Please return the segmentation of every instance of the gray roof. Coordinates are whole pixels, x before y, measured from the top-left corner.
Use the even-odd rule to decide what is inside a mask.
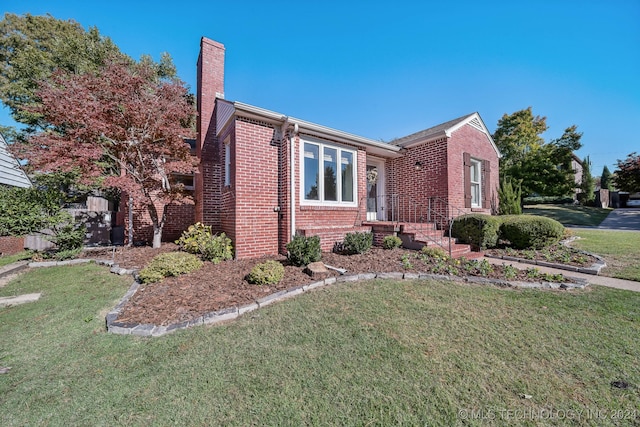
[[[7,149],[7,144],[1,133],[0,135],[0,185],[6,185],[16,187],[31,187],[32,183],[31,182],[25,173],[20,167],[19,163],[16,159]]]
[[[402,146],[410,142],[417,140],[427,140],[441,136],[446,136],[448,130],[465,121],[477,113],[472,113],[446,122],[424,130],[394,140],[390,142],[392,144]]]

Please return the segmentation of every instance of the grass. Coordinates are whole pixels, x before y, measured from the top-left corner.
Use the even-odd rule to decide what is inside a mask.
[[[369,425],[487,425],[488,420],[466,419],[472,415],[494,417],[496,425],[508,424],[506,410],[540,414],[557,409],[556,417],[515,419],[516,425],[621,425],[610,418],[617,409],[630,418],[640,405],[640,340],[640,293],[598,287],[578,292],[515,290],[433,281],[372,281],[337,285],[267,307],[225,325],[200,327],[153,339],[105,334],[102,316],[128,286],[128,281],[92,264],[29,271],[0,290],[4,295],[43,291],[39,302],[0,310],[0,366],[13,366],[9,374],[0,375],[0,425]],[[615,380],[632,384],[627,390],[611,387]]]
[[[556,220],[566,226],[570,225],[581,226],[598,226],[608,215],[614,209],[608,208],[602,208],[574,205],[562,205],[540,204],[527,206],[523,210],[524,214],[545,216]]]
[[[0,256],[0,267],[3,267],[10,264],[23,260],[30,259],[32,255],[32,252],[28,251],[23,251],[16,254]]]
[[[571,243],[573,247],[603,256],[608,266],[602,270],[601,274],[606,276],[630,280],[640,281],[640,233],[636,232],[601,230],[573,229],[572,233],[582,238]]]

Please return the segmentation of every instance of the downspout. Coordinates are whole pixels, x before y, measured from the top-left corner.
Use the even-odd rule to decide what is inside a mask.
[[[295,123],[293,133],[289,138],[290,142],[290,167],[291,171],[290,178],[290,228],[290,237],[292,240],[296,233],[296,220],[295,215],[296,209],[295,205],[296,201],[295,188],[295,138],[299,131],[299,127],[297,123]]]

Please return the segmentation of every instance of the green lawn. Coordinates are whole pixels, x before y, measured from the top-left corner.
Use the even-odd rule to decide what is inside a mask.
[[[0,425],[109,425],[347,425],[378,426],[401,425],[630,425],[640,420],[611,420],[612,414],[631,417],[640,406],[640,361],[640,293],[597,287],[584,291],[517,290],[434,281],[373,281],[336,285],[255,311],[225,325],[195,328],[159,338],[148,339],[105,334],[102,317],[127,288],[131,280],[107,273],[108,269],[90,265],[31,270],[0,290],[0,295],[43,291],[40,302],[0,310],[0,366],[12,366],[10,373],[0,376]],[[611,386],[616,380],[631,384],[626,390]],[[474,415],[495,420],[467,419]]]
[[[0,267],[4,267],[5,266],[14,263],[18,261],[29,259],[31,258],[32,254],[30,251],[24,251],[16,254],[0,256]]]
[[[523,210],[524,214],[545,216],[556,220],[566,226],[570,225],[581,226],[598,226],[608,215],[613,210],[609,208],[600,208],[583,206],[569,205],[555,205],[542,204],[526,206]]]
[[[640,233],[636,232],[601,230],[575,229],[572,233],[582,238],[573,242],[572,246],[589,252],[599,254],[605,258],[607,265],[601,272],[602,275],[624,279],[640,281]]]

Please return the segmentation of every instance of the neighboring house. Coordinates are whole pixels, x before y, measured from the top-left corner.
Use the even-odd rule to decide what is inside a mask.
[[[33,186],[25,172],[21,169],[18,161],[12,154],[8,152],[7,144],[1,133],[0,136],[0,185],[25,188]]]
[[[583,167],[583,163],[581,159],[576,155],[572,152],[571,168],[574,172],[574,180],[575,184],[574,193],[574,199],[577,200],[577,196],[582,192],[581,185],[582,185]]]
[[[197,79],[198,134],[196,153],[200,161],[200,168],[195,180],[195,220],[212,226],[215,231],[224,231],[233,241],[237,259],[286,253],[286,245],[296,233],[320,236],[323,250],[329,250],[349,232],[373,230],[378,241],[383,235],[398,232],[407,240],[427,240],[437,224],[441,229],[451,217],[470,212],[491,213],[496,207],[500,154],[479,114],[474,113],[387,143],[373,140],[243,103],[224,100],[224,45],[202,37]]]

